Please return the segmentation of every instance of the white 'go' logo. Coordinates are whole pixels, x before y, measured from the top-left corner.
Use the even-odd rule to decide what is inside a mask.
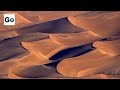
[[[4,25],[15,25],[15,14],[4,14]]]

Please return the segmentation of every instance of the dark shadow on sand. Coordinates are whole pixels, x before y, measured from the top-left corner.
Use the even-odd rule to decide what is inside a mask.
[[[83,31],[84,31],[84,30],[77,27],[70,23],[67,18],[62,18],[60,19],[54,20],[42,23],[37,24],[30,26],[26,27],[16,30],[19,35],[23,34],[36,32],[47,33],[77,33]]]
[[[92,44],[88,44],[80,46],[79,46],[66,49],[61,51],[57,53],[48,59],[53,60],[53,63],[45,64],[47,66],[55,66],[55,68],[57,64],[62,60],[68,58],[76,57],[84,54],[94,49],[92,46]]]

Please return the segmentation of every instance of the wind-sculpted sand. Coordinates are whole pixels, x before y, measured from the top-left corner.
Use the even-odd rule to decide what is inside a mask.
[[[32,21],[29,20],[25,18],[19,14],[14,12],[4,12],[6,13],[1,13],[0,16],[0,31],[13,30],[19,29],[20,28],[25,27],[32,24]],[[5,26],[3,21],[4,19],[4,14],[15,14],[15,20],[16,18],[15,26],[8,26],[10,25]]]
[[[118,11],[116,12],[108,12],[104,13],[102,12],[96,13],[98,12],[90,13],[85,15],[81,15],[73,16],[74,17],[69,16],[68,19],[72,24],[76,26],[84,29],[89,30],[97,34],[105,37],[109,37],[115,35],[120,35],[120,25],[119,27],[120,19],[120,14],[119,16],[120,12]]]
[[[120,57],[120,28],[119,24],[120,18],[120,11],[11,11],[0,11],[0,19],[3,19],[4,14],[16,14],[16,26],[4,26],[2,21],[0,21],[0,77],[2,79],[120,79],[120,61],[119,63]]]

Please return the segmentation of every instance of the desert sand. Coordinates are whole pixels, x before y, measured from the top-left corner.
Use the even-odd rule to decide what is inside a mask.
[[[0,17],[1,21],[0,22],[0,79],[120,79],[120,61],[119,63],[120,57],[120,25],[119,27],[120,19],[120,11],[0,11]],[[5,26],[3,20],[5,14],[15,14],[15,20],[16,22],[14,26]]]

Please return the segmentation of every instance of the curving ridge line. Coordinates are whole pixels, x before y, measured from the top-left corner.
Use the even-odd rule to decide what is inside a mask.
[[[114,74],[119,75],[120,72],[119,68],[120,62],[119,64],[120,53],[119,38],[118,40],[108,41],[98,41],[93,43],[93,45],[96,49],[81,56],[75,57],[76,58],[65,59],[60,62],[57,67],[58,72],[65,76],[76,77],[80,77],[92,75],[97,74],[108,74],[110,75]]]
[[[105,12],[101,13],[100,11],[101,14],[96,14],[96,13],[89,16],[88,14],[88,16],[82,15],[84,16],[79,15],[75,17],[76,16],[68,16],[68,20],[74,25],[80,28],[84,28],[83,29],[91,31],[99,35],[104,37],[108,37],[116,35],[120,35],[120,25],[119,27],[120,19],[120,12],[118,11],[114,12],[107,12],[109,13]]]
[[[63,18],[55,20],[42,23],[40,23],[26,27],[16,30],[19,35],[23,34],[36,32],[49,33],[75,33],[83,31],[83,29],[77,27],[70,23],[67,18]]]

